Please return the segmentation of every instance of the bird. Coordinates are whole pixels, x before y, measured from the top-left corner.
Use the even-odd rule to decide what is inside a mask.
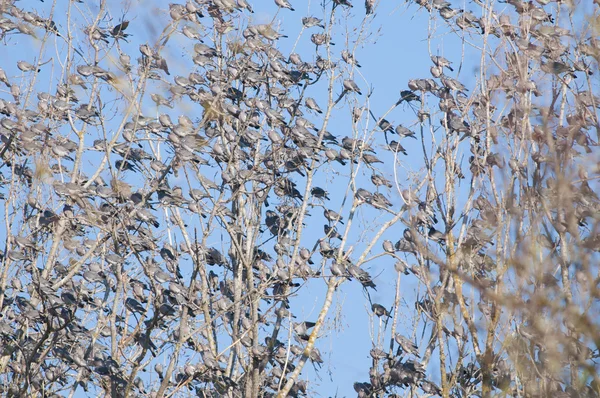
[[[346,270],[345,270],[343,266],[335,261],[331,263],[330,269],[331,271],[333,276],[341,277],[343,276],[347,276]]]
[[[371,177],[371,181],[376,187],[383,186],[390,188],[392,187],[392,183],[384,177],[378,174],[373,174]]]
[[[346,268],[350,276],[358,280],[364,288],[368,288],[368,287],[372,288],[376,291],[376,286],[371,277],[369,273],[363,269],[353,264],[349,264]]]
[[[405,155],[407,155],[407,152],[403,146],[398,142],[394,140],[393,140],[391,141],[390,141],[387,147],[390,151],[397,153],[400,152],[404,154]]]
[[[442,76],[443,74],[443,69],[440,67],[436,66],[432,66],[430,69],[430,71],[431,75],[435,78],[438,78]]]
[[[259,25],[256,25],[255,27],[258,33],[266,39],[275,41],[281,38],[286,38],[289,36],[282,34],[278,33],[270,24],[263,24]],[[200,44],[201,43],[197,43],[196,45]]]
[[[379,348],[374,348],[370,350],[370,356],[374,359],[385,359],[389,358],[389,357],[388,353],[383,350]]]
[[[305,104],[307,108],[316,112],[320,114],[324,113],[323,112],[318,105],[314,99],[310,97],[307,97],[305,100]]]
[[[540,69],[546,73],[558,75],[567,72],[572,72],[574,71],[572,67],[562,62],[551,60],[547,62],[541,62]]]
[[[400,98],[396,104],[397,105],[401,103],[403,101],[409,102],[416,101],[421,102],[421,100],[413,91],[409,90],[402,90],[400,93]]]
[[[463,12],[463,10],[461,9],[453,9],[449,7],[444,7],[440,9],[439,8],[439,12],[440,16],[446,20],[450,20],[451,19],[457,15]]]
[[[302,18],[302,22],[303,26],[307,28],[315,27],[320,27],[324,29],[325,27],[323,23],[323,20],[312,16],[308,16],[310,17],[304,17]]]
[[[361,66],[356,60],[353,54],[346,50],[343,50],[341,54],[342,59],[348,64],[351,65],[356,65],[357,67],[361,67]]]
[[[373,303],[371,308],[373,313],[377,316],[380,317],[390,317],[390,313],[389,312],[385,307],[380,304],[376,303]]]
[[[343,220],[342,222],[343,217],[341,215],[334,211],[329,209],[325,209],[324,211],[324,215],[327,220],[331,222],[339,222],[342,224],[344,224]]]
[[[418,346],[408,339],[402,335],[400,334],[396,334],[394,338],[394,339],[399,345],[399,349],[398,347],[399,352],[405,353],[408,354],[413,355],[418,358],[420,357],[418,349]]]
[[[190,39],[197,40],[203,43],[202,37],[200,33],[195,29],[191,26],[185,25],[182,29],[182,34],[188,38]]]
[[[136,172],[140,171],[138,167],[134,164],[126,160],[116,160],[115,163],[115,168],[120,171],[131,171]]]
[[[142,54],[144,56],[148,58],[153,58],[151,57],[155,54],[154,53],[151,47],[147,44],[143,44],[139,46],[139,50]]]
[[[56,145],[52,146],[52,153],[60,158],[64,158],[70,160],[70,161],[74,161],[74,160],[70,155],[70,151],[65,148],[64,146],[60,145]]]
[[[313,364],[315,364],[319,366],[320,369],[321,365],[321,364],[325,363],[321,357],[321,354],[317,347],[313,347],[311,353],[309,354],[309,358]]]
[[[292,11],[295,11],[290,2],[286,0],[275,0],[275,4],[280,8],[283,8],[288,9]]]
[[[39,72],[40,70],[35,66],[25,61],[21,61],[23,60],[19,61],[18,60],[17,65],[18,69],[24,72],[36,71]]]
[[[354,80],[349,79],[345,79],[343,82],[343,86],[345,91],[354,92],[359,93],[357,94],[362,95],[362,93],[360,89],[356,83],[355,84]]]
[[[363,153],[362,158],[366,164],[370,165],[374,163],[383,163],[383,161],[378,158],[374,155],[367,153]],[[405,152],[404,152],[405,154],[407,153]]]
[[[315,322],[305,321],[304,322],[294,323],[293,322],[293,327],[294,331],[299,338],[303,340],[307,340],[310,336],[309,329],[313,328],[316,324]]]
[[[468,91],[464,85],[462,83],[455,79],[443,75],[440,79],[442,83],[446,88],[460,92]]]
[[[354,6],[347,0],[333,0],[334,6],[334,8],[339,5],[340,5],[352,8]]]
[[[373,194],[367,190],[363,188],[358,188],[355,194],[355,199],[360,202],[368,203],[372,200]]]
[[[378,127],[383,131],[386,133],[389,132],[393,134],[394,133],[395,133],[393,125],[386,119],[384,118],[379,118],[379,119],[369,110],[370,113],[372,117],[376,122]]]
[[[1,68],[0,69],[0,81],[2,82],[7,86],[5,87],[10,87],[11,85],[8,79],[6,72]]]
[[[125,300],[125,305],[127,309],[133,313],[145,314],[145,310],[143,306],[142,306],[140,302],[133,298],[130,297]]]
[[[444,68],[444,67],[450,70],[450,71],[454,71],[452,67],[451,66],[451,62],[447,59],[441,56],[431,56],[432,61],[435,65],[436,66],[440,68]]]
[[[394,265],[395,270],[399,273],[401,273],[405,275],[409,275],[410,274],[409,269],[409,267],[403,260],[399,259],[398,260]]]
[[[410,137],[416,139],[417,139],[414,132],[400,124],[398,125],[397,125],[395,129],[395,133],[401,137]]]
[[[315,33],[311,35],[311,42],[315,44],[317,46],[325,45],[329,44],[334,45],[336,44],[330,41],[330,36],[326,34],[322,33]]]
[[[318,187],[314,187],[312,188],[311,189],[311,195],[315,197],[315,198],[322,199],[330,200],[330,198],[328,196],[328,192],[323,189],[323,188]]]
[[[357,123],[360,119],[365,109],[366,108],[360,107],[354,107],[352,110],[352,119],[353,123]]]
[[[336,239],[342,240],[342,236],[337,230],[335,227],[332,227],[327,224],[324,224],[324,232],[329,239]]]
[[[122,39],[127,42],[126,38],[131,35],[125,33],[124,31],[128,28],[130,22],[125,20],[120,23],[113,27],[114,28],[110,31],[110,35],[117,40]]]
[[[392,204],[383,194],[379,192],[375,192],[372,197],[370,203],[372,205],[375,207],[388,208],[392,206]]]
[[[428,234],[429,239],[430,239],[435,242],[439,242],[441,243],[445,242],[445,235],[441,232],[433,227],[430,227]]]
[[[389,240],[384,240],[382,245],[385,252],[390,253],[394,253],[395,251],[395,249],[393,243]]]

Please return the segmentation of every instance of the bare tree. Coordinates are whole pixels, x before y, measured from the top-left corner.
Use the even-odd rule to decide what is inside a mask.
[[[361,287],[372,321],[372,341],[356,342],[370,348],[369,374],[352,385],[359,397],[410,396],[597,397],[600,393],[597,377],[599,256],[598,139],[599,4],[540,1],[476,2],[467,6],[435,0],[400,5],[410,12],[429,16],[429,49],[437,47],[440,34],[462,45],[463,54],[430,50],[430,66],[418,77],[398,83],[403,89],[385,110],[371,105],[388,87],[370,87],[368,73],[361,74],[360,48],[375,42],[379,2],[326,1],[309,5],[280,0],[268,4],[275,18],[264,22],[248,0],[196,0],[147,10],[138,4],[61,2],[29,4],[0,0],[0,28],[6,55],[0,66],[0,81],[7,87],[0,93],[1,181],[5,220],[0,290],[0,389],[5,396],[109,396],[290,397],[322,395],[312,377],[326,360],[321,343],[337,310],[345,312],[335,294],[349,284]],[[371,298],[380,280],[370,267],[381,263],[396,280],[396,294],[382,303]],[[277,17],[295,13],[301,29],[294,43]],[[312,319],[302,317],[308,291],[318,291],[318,312]],[[465,82],[463,70],[473,67],[473,54],[478,58],[476,80]],[[7,50],[18,45],[37,52],[17,52],[18,59]],[[395,123],[400,109],[412,122]]]

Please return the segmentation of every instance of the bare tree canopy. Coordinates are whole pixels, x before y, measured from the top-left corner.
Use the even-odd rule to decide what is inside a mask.
[[[600,397],[599,360],[600,354],[600,119],[600,0],[415,1],[343,0],[190,0],[186,2],[79,0],[0,0],[0,195],[4,220],[0,235],[0,397],[346,397]]]

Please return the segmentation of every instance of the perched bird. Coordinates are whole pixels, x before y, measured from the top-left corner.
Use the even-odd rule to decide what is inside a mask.
[[[259,25],[256,25],[255,28],[258,33],[265,38],[269,40],[277,40],[281,38],[286,38],[289,36],[278,33],[270,24],[263,24]],[[198,43],[196,45],[200,44],[202,43]]]
[[[558,75],[563,73],[570,72],[572,73],[574,71],[572,67],[562,62],[551,60],[547,62],[541,62],[540,69],[546,73]]]
[[[322,365],[324,362],[321,356],[321,354],[317,347],[313,347],[311,352],[309,356],[309,358],[313,364],[315,364],[321,367],[321,363]]]
[[[451,62],[445,58],[440,56],[431,56],[432,61],[435,65],[436,66],[440,68],[444,68],[444,67],[450,70],[451,71],[453,71],[453,68],[451,66]]]
[[[173,108],[173,106],[168,99],[165,98],[161,95],[156,93],[152,93],[151,95],[151,99],[154,101],[157,106],[163,105],[169,107],[169,108]]]
[[[396,251],[392,242],[388,240],[384,240],[382,245],[385,252],[389,253],[393,253]]]
[[[357,67],[361,67],[361,66],[356,60],[353,54],[346,50],[343,50],[341,54],[343,60],[350,65],[356,65]]]
[[[363,153],[362,158],[366,164],[370,165],[374,163],[383,163],[383,161],[382,161],[374,155],[367,153]]]
[[[403,274],[408,275],[410,274],[409,270],[409,266],[402,260],[400,259],[395,263],[394,267],[396,271]]]
[[[436,66],[432,66],[430,69],[430,71],[431,75],[435,78],[438,78],[443,75],[443,69],[440,67]]]
[[[57,144],[52,147],[52,153],[58,157],[67,159],[71,161],[75,161],[74,160],[70,155],[70,151],[65,148],[64,146]]]
[[[318,105],[314,99],[310,97],[307,97],[305,101],[305,104],[307,108],[316,112],[320,114],[324,113],[323,112]]]
[[[451,5],[448,1],[444,0],[433,0],[432,3],[433,8],[438,9],[438,10],[442,8],[448,7]]]
[[[460,92],[468,91],[464,85],[460,82],[457,80],[450,77],[444,76],[443,75],[440,79],[442,83],[446,88]]]
[[[410,137],[416,139],[415,133],[407,128],[401,125],[397,125],[395,129],[395,133],[401,137]]]
[[[119,58],[119,62],[126,72],[127,72],[131,71],[131,58],[129,55],[125,54],[120,54]]]
[[[18,60],[17,65],[18,69],[24,72],[36,71],[36,69],[38,73],[40,70],[35,66],[25,61],[21,61],[23,60],[19,61]]]
[[[340,264],[335,261],[331,263],[330,269],[331,271],[333,276],[342,277],[347,275],[346,269]]]
[[[345,91],[351,92],[355,92],[359,94],[360,95],[362,95],[362,92],[361,92],[359,87],[358,86],[354,81],[354,80],[349,79],[345,79],[343,82],[343,86]]]
[[[142,306],[140,302],[133,298],[130,297],[125,300],[125,305],[127,309],[133,313],[145,314],[145,310],[143,306]]]
[[[275,0],[275,4],[280,8],[285,8],[291,10],[291,11],[295,11],[291,4],[288,0]]]
[[[353,264],[349,264],[346,268],[350,276],[356,279],[361,283],[364,288],[368,288],[369,287],[375,290],[376,286],[373,281],[369,273],[363,269]]]
[[[388,310],[383,306],[381,304],[373,303],[371,308],[373,313],[377,316],[380,317],[390,317],[390,314]]]
[[[336,44],[330,41],[330,36],[326,34],[322,33],[316,33],[311,35],[311,42],[317,46],[325,45],[330,44],[330,45],[334,45]]]
[[[354,107],[352,110],[352,119],[353,123],[357,123],[360,119],[365,109],[360,107]]]
[[[409,253],[415,253],[417,249],[416,245],[413,243],[403,238],[402,238],[395,243],[395,248],[397,251]]]
[[[430,227],[428,234],[429,239],[430,239],[435,242],[441,242],[439,243],[445,242],[445,236],[444,234],[433,227]]]
[[[381,349],[377,348],[374,348],[370,350],[370,356],[374,359],[385,359],[389,358],[388,353]]]
[[[365,189],[364,188],[360,188],[356,190],[355,196],[356,200],[360,202],[368,203],[372,200],[373,194]]]
[[[392,187],[392,183],[384,177],[378,174],[373,174],[371,177],[371,181],[376,187],[383,186],[390,188]]]
[[[325,209],[324,211],[324,215],[326,219],[330,222],[339,222],[343,224],[344,224],[342,220],[343,218],[341,215],[334,211],[333,210]]]
[[[347,0],[333,0],[334,6],[335,7],[339,5],[341,5],[352,8],[353,7],[351,3]]]
[[[279,235],[280,228],[281,222],[279,215],[275,212],[271,210],[267,210],[266,213],[265,223],[267,227],[272,234],[276,236]]]
[[[323,20],[315,17],[309,16],[311,17],[304,17],[302,18],[302,22],[303,26],[307,28],[314,27],[320,27],[324,29],[325,27],[323,23]]]
[[[398,142],[394,140],[393,140],[389,142],[388,146],[387,146],[389,150],[396,153],[400,152],[404,154],[405,155],[407,155],[407,153],[404,147]]]
[[[85,83],[85,80],[80,76],[75,74],[71,74],[68,79],[69,83],[73,85],[78,85],[82,87],[83,89],[87,89],[87,87]]]
[[[450,20],[451,19],[460,13],[464,12],[463,11],[462,9],[453,9],[449,7],[444,7],[440,9],[439,8],[439,12],[440,16],[446,20]]]
[[[388,208],[392,206],[392,204],[382,193],[378,192],[374,193],[372,198],[370,204],[376,207]]]
[[[193,40],[197,40],[201,42],[202,43],[203,42],[201,34],[197,30],[190,26],[186,25],[182,28],[182,34],[188,38]]]
[[[340,234],[339,233],[335,227],[332,227],[327,224],[324,224],[324,232],[329,239],[333,239],[338,238],[336,239],[342,240],[342,235]]]
[[[328,196],[328,192],[323,189],[324,188],[317,187],[313,187],[311,190],[311,195],[319,199],[323,199],[330,200],[330,198]]]
[[[252,13],[254,13],[252,6],[245,0],[237,0],[237,6],[241,9],[246,9]]]
[[[151,47],[147,44],[143,44],[139,46],[139,50],[142,54],[144,56],[148,58],[152,58],[154,54],[154,52]]]
[[[134,164],[126,160],[116,160],[115,163],[115,168],[119,170],[120,171],[129,171],[138,172],[139,168]]]
[[[403,232],[403,238],[405,239],[409,242],[415,242],[415,238],[413,230],[410,228],[405,228]]]
[[[369,110],[370,113],[372,117],[376,122],[378,127],[383,131],[386,133],[389,132],[393,134],[394,132],[394,128],[392,124],[386,119],[382,117],[383,118],[379,118],[375,117],[375,116],[371,110]]]
[[[394,339],[399,345],[398,352],[413,355],[418,358],[420,357],[419,355],[418,346],[408,339],[400,334],[396,334]]]
[[[305,322],[293,323],[293,327],[294,331],[299,338],[303,340],[308,340],[311,334],[307,331],[312,328],[316,325],[316,323],[307,321],[303,321]]]
[[[7,87],[10,87],[11,85],[9,82],[8,78],[5,71],[1,68],[0,69],[0,81],[4,83]]]
[[[129,21],[122,21],[122,22],[113,27],[114,28],[110,31],[110,35],[117,40],[119,39],[123,39],[124,41],[128,41],[124,39],[131,35],[125,33],[124,31],[128,28],[129,24]]]

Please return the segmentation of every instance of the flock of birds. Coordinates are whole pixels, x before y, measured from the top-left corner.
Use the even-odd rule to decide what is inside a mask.
[[[438,230],[437,192],[399,189],[401,200],[393,201],[385,194],[398,188],[377,166],[407,153],[402,140],[418,138],[415,131],[375,115],[369,108],[353,107],[350,116],[354,129],[371,117],[385,140],[385,147],[351,136],[339,137],[311,122],[324,119],[341,100],[366,96],[351,74],[360,65],[354,55],[345,49],[332,61],[320,50],[333,44],[326,22],[311,15],[301,19],[315,47],[314,60],[306,61],[297,53],[282,55],[276,41],[286,37],[270,24],[249,25],[227,44],[210,42],[203,29],[210,25],[221,35],[232,31],[240,13],[254,11],[247,0],[190,0],[185,4],[169,4],[172,31],[190,39],[192,72],[172,76],[162,45],[139,44],[139,54],[127,53],[118,44],[134,39],[128,20],[104,29],[97,22],[83,30],[93,47],[117,54],[115,64],[85,62],[82,49],[73,47],[73,64],[51,92],[35,91],[36,100],[21,85],[25,79],[45,72],[46,65],[17,61],[23,78],[11,77],[0,67],[0,77],[12,99],[0,98],[0,184],[5,199],[18,214],[2,260],[11,281],[0,297],[0,322],[1,370],[11,372],[10,383],[0,386],[4,396],[23,396],[34,390],[52,398],[67,390],[100,388],[117,397],[133,393],[152,397],[148,378],[138,373],[153,364],[158,384],[173,391],[185,387],[199,396],[243,396],[250,388],[261,389],[263,396],[275,396],[303,357],[319,367],[324,361],[319,349],[305,350],[316,322],[294,322],[289,298],[309,279],[336,277],[358,282],[365,290],[377,288],[373,276],[340,247],[348,214],[328,205],[330,193],[311,182],[318,170],[347,170],[359,163],[369,170],[371,186],[354,189],[353,206],[392,214],[405,209],[411,222],[398,241],[384,240],[382,252],[397,259],[396,270],[425,281],[424,270],[400,260],[399,252],[431,258],[446,245],[446,230]],[[395,105],[418,103],[436,97],[442,116],[439,128],[471,145],[470,172],[476,176],[507,165],[503,155],[484,150],[486,120],[491,106],[486,93],[468,97],[465,85],[446,73],[454,71],[452,61],[434,54],[429,77],[410,80]],[[578,58],[569,62],[558,42],[563,34],[545,23],[553,19],[541,6],[509,0],[518,15],[531,18],[536,38],[546,47],[525,43],[509,19],[495,25],[443,0],[417,0],[418,5],[463,29],[514,39],[523,50],[537,55],[541,70],[561,77],[591,72],[587,59],[600,53],[594,42],[578,46]],[[353,384],[359,397],[374,396],[398,387],[418,388],[428,395],[440,395],[441,389],[428,378],[415,341],[396,333],[397,352],[373,348],[369,381]],[[0,37],[16,34],[69,40],[59,25],[7,0],[0,0]],[[492,274],[485,248],[490,245],[497,218],[490,201],[481,195],[474,202],[479,216],[470,223],[464,245],[471,247],[483,269],[481,278]],[[580,127],[573,140],[584,148],[590,148],[584,130],[592,125],[586,112],[600,104],[598,98],[584,91],[575,94],[580,114],[569,115],[570,125]],[[93,96],[110,95],[109,90],[120,93],[131,111],[110,136],[104,134],[110,111]],[[313,85],[343,65],[348,71],[338,84],[336,99],[327,105],[308,95]],[[576,203],[583,223],[598,209],[598,199],[583,178]],[[147,100],[158,109],[157,117],[145,115],[134,104],[142,97],[137,90],[131,98],[121,90],[125,80],[135,86],[149,81]],[[323,223],[323,233],[311,248],[297,246],[298,222]],[[457,380],[465,391],[473,391],[482,381],[480,370],[472,363],[460,368]],[[535,84],[521,85],[515,72],[513,85],[508,78],[489,88],[513,94],[538,91]],[[188,227],[197,220],[227,235],[227,251],[206,244],[217,232]],[[511,159],[507,162],[517,180],[525,183],[531,172],[523,161]],[[189,359],[173,368],[161,362],[180,345]],[[297,379],[287,395],[310,395],[308,382]],[[172,110],[182,103],[193,104],[195,111],[174,118]],[[388,319],[392,315],[384,305],[372,302],[373,315]],[[429,298],[415,304],[424,312],[434,311]],[[349,0],[333,0],[333,9],[353,7]],[[322,222],[307,218],[314,208],[322,208]],[[295,11],[290,0],[274,0],[279,8]],[[374,14],[375,0],[365,0],[366,16]],[[508,372],[501,365],[494,383],[501,384]],[[444,300],[455,303],[451,287],[444,286]],[[421,108],[416,115],[422,123],[432,116]],[[461,325],[446,333],[462,340]],[[280,326],[287,325],[294,342],[280,341],[288,335]],[[515,118],[507,117],[500,124],[512,129]],[[181,229],[176,241],[164,230]],[[235,352],[223,348],[235,339]],[[173,183],[192,180],[188,188]],[[179,268],[187,263],[192,271]]]

